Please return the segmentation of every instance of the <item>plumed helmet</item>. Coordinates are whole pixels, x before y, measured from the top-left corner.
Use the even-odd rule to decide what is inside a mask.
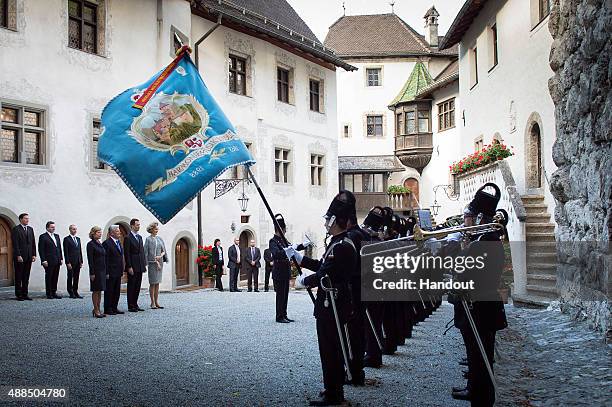
[[[356,215],[356,209],[355,204],[356,200],[353,194],[349,191],[345,190],[341,190],[334,198],[331,203],[325,215],[327,217],[336,216],[337,218],[350,219]]]
[[[469,211],[475,214],[480,214],[481,212],[484,216],[493,217],[496,211],[497,205],[501,197],[501,192],[498,186],[493,183],[486,183],[477,190],[473,199],[468,206]],[[489,193],[484,190],[486,187],[490,187],[494,189],[495,193],[494,195]]]
[[[281,229],[286,230],[286,224],[283,216],[281,216],[283,215],[279,213],[274,216],[276,222]],[[275,228],[276,230],[276,226],[275,224]]]
[[[379,206],[375,206],[370,210],[368,214],[364,220],[363,225],[371,229],[376,232],[379,231],[383,224],[383,208]]]

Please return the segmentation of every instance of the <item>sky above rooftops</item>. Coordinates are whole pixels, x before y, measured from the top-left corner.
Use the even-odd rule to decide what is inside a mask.
[[[464,2],[463,0],[395,0],[394,12],[420,34],[424,34],[424,21],[423,17],[429,8],[434,4],[440,15],[439,20],[439,35],[444,35]],[[312,30],[320,41],[324,40],[329,28],[337,19],[343,15],[342,0],[287,0]],[[391,13],[390,0],[345,0],[346,15],[373,14]]]

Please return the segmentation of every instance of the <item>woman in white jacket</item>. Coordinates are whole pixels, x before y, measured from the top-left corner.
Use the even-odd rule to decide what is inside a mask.
[[[163,309],[164,307],[160,306],[158,301],[159,293],[159,287],[162,277],[163,263],[168,261],[165,245],[162,239],[158,236],[159,226],[157,222],[152,222],[147,228],[147,232],[151,234],[146,239],[144,246],[146,259],[148,267],[148,274],[150,289],[151,309]]]

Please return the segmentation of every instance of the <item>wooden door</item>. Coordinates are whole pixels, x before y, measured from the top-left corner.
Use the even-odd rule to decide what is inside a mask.
[[[527,155],[528,170],[527,171],[527,188],[542,188],[542,163],[541,140],[541,134],[539,124],[534,123],[530,131]]]
[[[14,283],[12,256],[11,228],[8,222],[4,219],[0,217],[0,287],[13,285]]]
[[[175,247],[175,263],[176,285],[180,286],[189,284],[189,244],[184,238],[180,238]]]
[[[419,202],[419,183],[417,179],[413,178],[409,178],[404,181],[404,187],[410,188],[412,192],[412,198],[410,202],[411,208],[415,209],[420,207]]]
[[[246,262],[244,258],[242,258],[246,256],[246,251],[250,244],[250,241],[253,237],[252,233],[248,230],[244,230],[240,235],[239,240],[239,246],[241,250],[241,262],[239,276],[239,280],[247,280]]]

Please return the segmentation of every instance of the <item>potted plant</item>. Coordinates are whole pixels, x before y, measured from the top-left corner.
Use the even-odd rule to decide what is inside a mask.
[[[198,257],[196,258],[196,262],[198,266],[198,271],[203,275],[202,282],[202,287],[207,288],[213,288],[215,283],[215,272],[214,267],[212,261],[212,246],[198,246]]]
[[[393,208],[403,208],[409,206],[411,190],[410,188],[400,185],[390,185],[387,190],[389,201],[389,206]]]

